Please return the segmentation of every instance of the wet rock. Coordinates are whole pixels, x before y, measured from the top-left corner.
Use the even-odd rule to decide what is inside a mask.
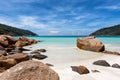
[[[98,65],[103,66],[110,67],[110,65],[107,61],[103,60],[99,60],[92,63],[95,65]]]
[[[71,66],[72,70],[73,71],[74,71],[80,74],[88,74],[89,72],[89,70],[84,66]]]
[[[118,64],[113,64],[112,67],[115,68],[120,68],[120,65]]]
[[[104,44],[99,40],[97,38],[93,37],[87,37],[85,38],[78,38],[77,41],[77,47],[84,50],[88,50],[97,52],[101,52],[105,50]]]
[[[0,76],[0,80],[59,80],[59,77],[57,73],[51,69],[46,65],[40,62],[29,60],[31,61],[28,61],[22,62],[9,69],[9,71],[7,71],[3,72]]]

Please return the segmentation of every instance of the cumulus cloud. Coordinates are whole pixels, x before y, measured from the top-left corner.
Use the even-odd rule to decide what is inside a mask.
[[[20,16],[20,21],[22,25],[27,26],[38,28],[46,28],[48,25],[42,23],[38,21],[37,22],[37,17],[29,16]]]

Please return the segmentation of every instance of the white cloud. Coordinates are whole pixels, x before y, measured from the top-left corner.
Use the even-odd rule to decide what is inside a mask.
[[[86,25],[91,26],[100,26],[98,25],[103,24],[103,22],[91,22]]]
[[[77,20],[83,19],[88,17],[90,15],[88,14],[84,15],[80,15],[74,18]]]
[[[15,27],[22,28],[22,26],[17,20],[13,20],[6,16],[2,17],[4,16],[0,16],[0,23],[3,24],[9,25]]]
[[[61,31],[56,30],[55,30],[48,31],[52,34],[57,34]]]
[[[20,21],[22,25],[27,26],[38,28],[46,28],[48,25],[42,23],[37,21],[37,17],[29,16],[20,16]]]
[[[101,6],[94,8],[97,9],[102,9],[115,10],[120,10],[120,5],[113,5],[109,6]]]

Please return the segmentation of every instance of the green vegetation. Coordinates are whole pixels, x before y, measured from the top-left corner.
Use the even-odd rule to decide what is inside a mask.
[[[35,36],[38,35],[28,30],[21,29],[9,26],[4,24],[0,24],[0,34],[8,34],[16,36],[23,36],[21,35],[30,36]]]
[[[99,30],[98,29],[95,33],[94,31],[92,34],[89,35],[102,36],[116,36],[120,35],[120,24],[118,25],[116,25],[111,27],[103,28]]]

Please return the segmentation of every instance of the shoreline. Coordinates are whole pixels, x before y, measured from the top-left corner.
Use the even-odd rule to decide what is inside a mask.
[[[42,62],[46,64],[46,63],[51,64],[50,68],[51,68],[56,72],[57,72],[60,78],[60,80],[107,80],[105,79],[114,80],[119,80],[120,73],[120,69],[109,67],[99,66],[91,64],[95,61],[100,60],[104,60],[108,61],[111,65],[115,63],[116,63],[120,64],[120,59],[118,55],[114,55],[101,53],[99,52],[95,52],[80,50],[78,48],[74,47],[70,47],[65,49],[66,48],[55,47],[57,48],[53,47],[55,48],[47,48],[47,52],[46,53],[42,53],[48,56],[48,58],[42,60],[32,59],[35,60]],[[73,71],[72,70],[70,66],[78,66],[81,65],[85,66],[89,69],[90,73],[88,74],[80,75],[77,73]],[[97,70],[101,72],[99,73],[94,73],[90,70]],[[112,76],[112,78],[110,77],[108,76]],[[71,55],[73,56],[68,56]],[[81,55],[82,53],[82,57]],[[73,59],[70,59],[71,58]]]

